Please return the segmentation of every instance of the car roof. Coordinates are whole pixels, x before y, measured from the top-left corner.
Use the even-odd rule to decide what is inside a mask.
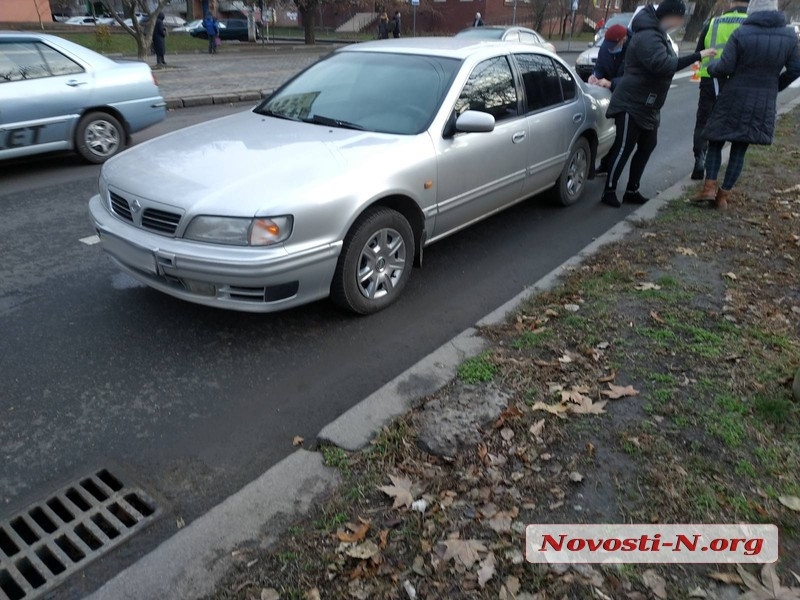
[[[56,48],[59,48],[96,68],[111,66],[116,64],[114,61],[85,47],[60,37],[54,35],[30,32],[14,31],[6,31],[0,30],[0,42],[19,42],[44,41]]]
[[[463,60],[474,55],[491,55],[498,54],[497,50],[533,52],[551,55],[547,50],[534,45],[504,42],[499,40],[485,40],[466,37],[420,37],[418,38],[404,38],[388,40],[370,41],[341,48],[336,52],[365,52],[388,53],[428,56],[435,56]]]

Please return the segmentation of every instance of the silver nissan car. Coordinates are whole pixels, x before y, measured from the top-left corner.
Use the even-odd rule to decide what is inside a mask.
[[[330,296],[337,304],[361,315],[388,307],[401,294],[415,265],[421,265],[423,248],[535,194],[548,190],[561,204],[570,205],[581,198],[597,157],[606,154],[614,139],[614,125],[605,116],[610,94],[599,88],[590,91],[556,55],[526,44],[487,43],[455,38],[416,38],[365,43],[343,48],[302,72],[252,110],[188,128],[141,144],[105,163],[100,178],[100,193],[90,200],[91,218],[105,251],[131,276],[160,291],[191,302],[243,311],[266,312],[281,310]]]

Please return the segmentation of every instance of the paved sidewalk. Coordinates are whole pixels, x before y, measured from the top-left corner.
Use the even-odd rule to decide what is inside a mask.
[[[153,69],[162,93],[167,100],[169,108],[177,108],[244,101],[257,100],[283,83],[300,70],[315,62],[333,50],[332,46],[327,45],[312,49],[295,49],[291,47],[274,51],[246,52],[224,52],[211,56],[207,54],[184,54],[167,56],[168,68]]]

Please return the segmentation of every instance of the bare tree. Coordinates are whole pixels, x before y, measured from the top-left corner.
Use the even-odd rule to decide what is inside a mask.
[[[684,36],[684,40],[689,41],[695,41],[703,28],[704,23],[708,20],[717,4],[717,0],[696,0],[694,10],[687,23]]]
[[[44,29],[42,17],[42,3],[49,0],[32,0],[35,9],[37,14],[39,26],[43,31]]]
[[[158,0],[156,8],[151,11],[147,0],[121,0],[125,15],[131,14],[131,26],[125,23],[124,16],[119,15],[110,1],[103,0],[103,5],[106,11],[111,14],[120,26],[136,40],[138,59],[142,61],[146,60],[157,19],[157,15],[163,11],[169,0]],[[143,25],[137,17],[137,13],[146,15],[146,21]]]

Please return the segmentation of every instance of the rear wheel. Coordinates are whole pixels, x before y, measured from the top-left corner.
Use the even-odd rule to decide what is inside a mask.
[[[407,219],[399,212],[386,208],[376,208],[365,213],[354,225],[345,240],[331,288],[331,299],[341,307],[361,315],[371,314],[381,310],[395,301],[402,292],[410,276],[415,254],[415,247],[413,231]]]
[[[591,149],[589,143],[585,138],[581,137],[575,143],[570,152],[569,157],[554,188],[554,196],[561,205],[568,206],[578,201],[584,192],[589,175],[591,156]]]
[[[76,150],[87,161],[96,164],[103,163],[123,149],[125,141],[125,131],[118,119],[108,113],[100,112],[92,112],[83,116],[78,124],[76,132]]]

